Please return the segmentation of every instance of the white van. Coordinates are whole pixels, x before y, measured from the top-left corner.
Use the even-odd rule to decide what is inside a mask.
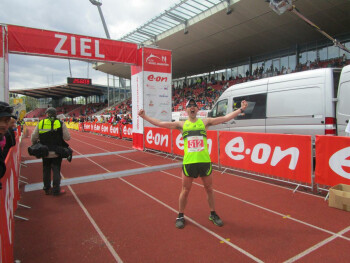
[[[231,86],[222,94],[213,108],[209,113],[208,117],[216,117],[225,115],[234,110],[240,108],[240,102],[245,99],[248,103],[248,107],[245,112],[229,122],[211,127],[214,130],[221,130],[255,132],[290,134],[319,135],[345,135],[345,128],[350,117],[350,66],[347,66],[342,69],[327,68],[305,71],[247,82]]]

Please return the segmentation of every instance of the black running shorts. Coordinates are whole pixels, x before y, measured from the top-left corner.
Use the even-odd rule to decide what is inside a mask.
[[[194,163],[192,164],[184,164],[182,167],[183,172],[186,176],[196,178],[199,176],[201,177],[208,176],[212,173],[212,163]]]

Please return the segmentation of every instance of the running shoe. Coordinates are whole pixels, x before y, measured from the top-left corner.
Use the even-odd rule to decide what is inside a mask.
[[[185,224],[185,220],[184,217],[178,217],[180,218],[176,218],[176,228],[180,229],[184,228]]]
[[[215,215],[210,215],[209,218],[210,222],[211,221],[216,225],[221,227],[222,225],[223,227],[223,222],[217,214],[213,214]]]
[[[63,189],[59,189],[61,190],[57,192],[53,192],[53,195],[56,196],[62,195],[66,193],[67,192]]]

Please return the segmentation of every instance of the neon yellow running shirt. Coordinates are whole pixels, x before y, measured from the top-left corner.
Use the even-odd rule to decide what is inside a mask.
[[[207,141],[207,135],[204,123],[200,118],[194,123],[188,120],[184,122],[182,134],[184,142],[184,153],[183,164],[200,163],[210,163],[211,161],[208,150]]]

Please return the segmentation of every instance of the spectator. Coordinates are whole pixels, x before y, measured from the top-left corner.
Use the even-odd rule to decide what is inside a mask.
[[[11,118],[16,118],[13,114],[12,116],[13,111],[13,107],[8,104],[8,103],[0,101],[0,179],[5,175],[6,171],[5,158],[3,154],[3,150],[6,143],[5,133],[6,133],[9,127],[9,123]],[[2,187],[1,181],[0,180],[0,190]]]
[[[8,153],[11,147],[15,146],[16,144],[16,136],[15,131],[17,130],[16,123],[16,119],[12,117],[11,118],[9,122],[9,127],[6,133],[5,134],[6,142],[3,151],[4,158],[6,159]]]

